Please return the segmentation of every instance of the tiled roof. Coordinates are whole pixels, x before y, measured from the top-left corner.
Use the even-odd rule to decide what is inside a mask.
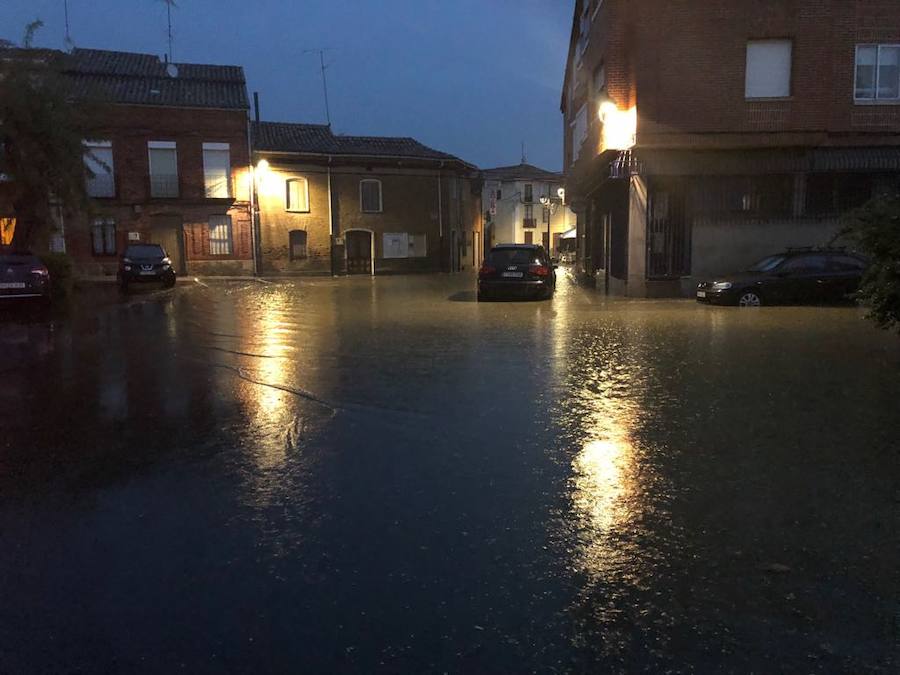
[[[154,55],[89,49],[76,49],[64,57],[64,72],[72,80],[77,95],[98,101],[125,104],[234,109],[249,109],[249,104],[243,70],[240,66],[226,66],[195,64],[166,64]]]
[[[462,162],[455,156],[429,148],[412,138],[404,137],[380,137],[335,135],[327,125],[265,122],[253,122],[253,149],[263,151],[339,155],[346,156],[381,157],[442,160]]]
[[[554,182],[560,182],[564,179],[561,173],[548,171],[526,163],[523,163],[518,165],[494,168],[483,170],[482,174],[486,180],[524,180]]]

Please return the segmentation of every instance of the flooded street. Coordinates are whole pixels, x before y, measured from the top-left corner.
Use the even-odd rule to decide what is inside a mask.
[[[556,299],[541,303],[476,303],[471,277],[433,276],[192,285],[105,302],[52,320],[6,310],[0,321],[0,673],[69,672],[737,672],[896,672],[900,657],[900,469],[897,428],[900,417],[900,339],[874,329],[856,308],[715,308],[684,301],[614,300],[574,286],[562,274]]]

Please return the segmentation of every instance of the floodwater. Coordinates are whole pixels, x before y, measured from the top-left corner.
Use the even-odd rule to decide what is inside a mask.
[[[563,280],[553,302],[475,304],[471,277],[423,276],[193,286],[84,303],[77,312],[48,316],[3,310],[0,327],[0,673],[301,672],[595,672],[895,672],[900,662],[900,461],[900,338],[874,329],[856,308],[714,308],[683,301],[611,301]]]

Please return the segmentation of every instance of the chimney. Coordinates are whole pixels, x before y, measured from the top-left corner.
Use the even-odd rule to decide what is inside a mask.
[[[253,97],[254,101],[255,121],[260,123],[260,109],[259,96],[259,92],[254,92]]]

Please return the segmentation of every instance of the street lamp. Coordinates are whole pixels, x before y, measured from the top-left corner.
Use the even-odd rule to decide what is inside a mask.
[[[547,213],[547,241],[548,255],[552,252],[552,236],[551,232],[552,218],[560,204],[564,202],[564,188],[559,188],[558,193],[559,197],[555,199],[546,195],[540,197],[540,202]]]

